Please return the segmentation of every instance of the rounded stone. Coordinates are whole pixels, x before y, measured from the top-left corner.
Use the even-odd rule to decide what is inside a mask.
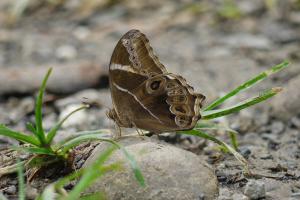
[[[109,199],[113,199],[132,200],[136,199],[141,200],[163,200],[180,199],[185,200],[202,198],[206,200],[215,199],[218,194],[218,186],[217,179],[213,171],[201,157],[187,151],[162,142],[143,137],[138,138],[130,138],[122,139],[118,142],[124,146],[128,152],[133,155],[139,166],[145,179],[145,187],[140,186],[136,179],[127,161],[122,152],[118,150],[114,152],[107,164],[117,162],[123,163],[122,170],[113,171],[106,174],[95,182],[92,185],[84,194],[91,194],[97,192],[101,192]],[[83,167],[87,167],[96,160],[99,156],[110,145],[102,143],[96,147],[90,157],[88,158]]]
[[[247,196],[252,200],[260,199],[265,197],[266,193],[265,189],[265,185],[264,182],[254,180],[250,180],[246,185],[245,187],[244,194]]]

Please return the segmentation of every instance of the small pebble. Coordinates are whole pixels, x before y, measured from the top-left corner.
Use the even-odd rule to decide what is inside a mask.
[[[279,134],[283,132],[284,130],[284,126],[283,122],[279,121],[275,121],[277,122],[273,122],[271,126],[272,133],[277,134]]]
[[[199,195],[199,199],[197,200],[205,200],[206,199],[204,194],[202,193],[200,194]]]
[[[296,128],[300,128],[300,119],[297,117],[293,117],[291,120],[292,125],[296,127]]]
[[[246,185],[245,187],[244,194],[252,200],[261,199],[259,198],[264,198],[266,196],[265,185],[263,182],[254,180],[250,180]]]
[[[17,190],[15,185],[10,185],[12,186],[9,186],[5,189],[4,190],[5,193],[10,194],[15,194]]]
[[[39,194],[37,189],[32,187],[29,185],[27,185],[26,188],[26,195],[27,199],[36,199]]]
[[[77,55],[77,51],[74,46],[68,45],[63,45],[59,47],[56,50],[56,57],[59,59],[63,60],[67,60],[74,59]]]
[[[248,159],[251,153],[251,150],[247,147],[243,146],[245,147],[240,147],[239,150],[242,156],[247,159],[247,157]]]

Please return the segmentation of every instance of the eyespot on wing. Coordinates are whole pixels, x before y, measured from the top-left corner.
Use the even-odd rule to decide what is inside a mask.
[[[160,76],[156,77],[154,77],[148,80],[147,79],[146,86],[146,90],[148,94],[151,94],[164,91],[165,89],[166,83],[166,79],[164,77]]]

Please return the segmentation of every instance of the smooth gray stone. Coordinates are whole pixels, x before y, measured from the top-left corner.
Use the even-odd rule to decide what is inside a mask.
[[[108,163],[115,162],[122,162],[124,166],[123,170],[120,170],[108,173],[94,183],[85,193],[89,194],[102,191],[108,199],[114,199],[131,200],[135,199],[142,200],[164,200],[179,199],[186,200],[203,198],[207,200],[211,199],[215,199],[218,194],[218,184],[217,179],[213,171],[201,157],[182,149],[169,145],[165,143],[147,138],[128,138],[119,141],[135,158],[145,178],[146,187],[141,187],[134,177],[133,173],[127,161],[122,153],[118,150],[113,154]],[[91,155],[87,160],[83,167],[87,167],[97,159],[102,152],[110,145],[103,143],[96,147]]]

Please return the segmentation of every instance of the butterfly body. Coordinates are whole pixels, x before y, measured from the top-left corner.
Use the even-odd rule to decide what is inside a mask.
[[[167,72],[166,68],[162,65],[154,54],[148,40],[144,34],[137,30],[131,30],[122,37],[115,48],[111,60],[109,70],[110,85],[113,104],[113,108],[108,112],[108,116],[116,122],[121,127],[125,127],[130,128],[134,127],[158,133],[169,131],[184,130],[192,129],[201,117],[200,112],[201,105],[205,97],[201,94],[195,94],[193,88],[187,84],[186,80],[178,75]]]

